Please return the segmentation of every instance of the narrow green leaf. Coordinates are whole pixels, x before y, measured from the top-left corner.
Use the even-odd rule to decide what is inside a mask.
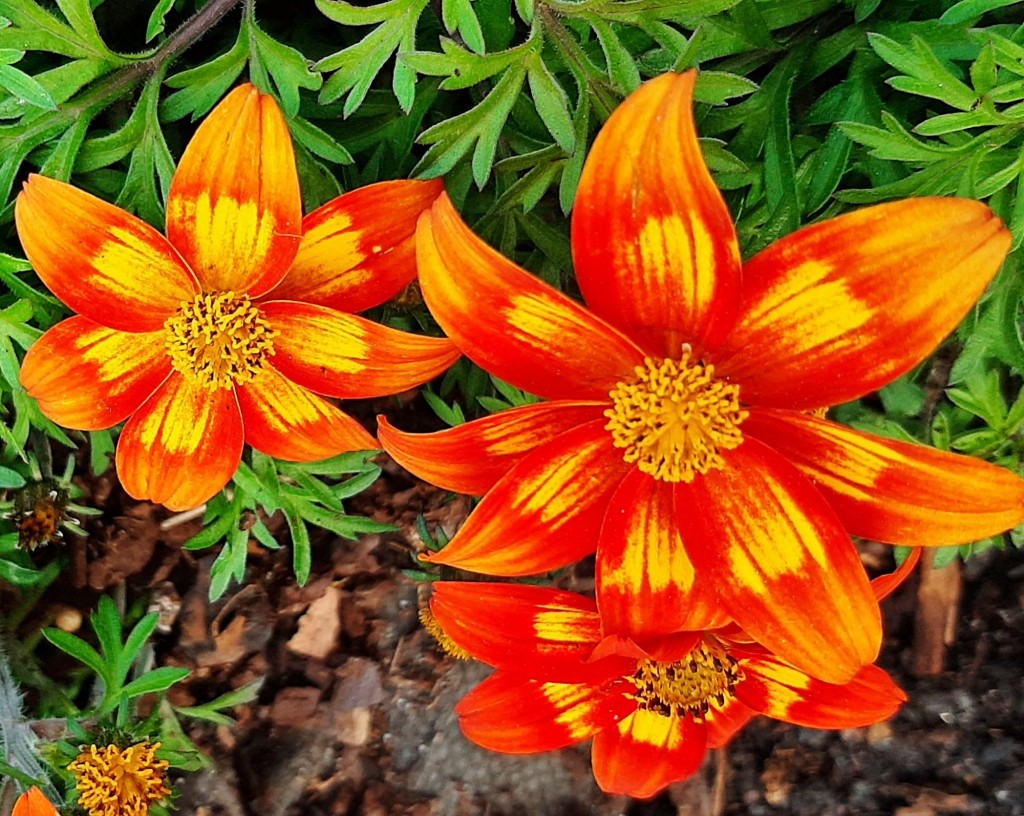
[[[951,25],[964,23],[973,24],[985,13],[1014,5],[1018,5],[1022,0],[961,0],[946,10],[939,18],[939,22]]]
[[[539,115],[552,136],[564,151],[571,154],[575,148],[575,138],[572,118],[569,112],[569,98],[545,64],[538,49],[534,50],[527,59],[527,74],[529,86]]]
[[[144,694],[164,691],[176,683],[185,679],[190,673],[189,668],[165,666],[157,668],[126,684],[121,690],[121,698],[128,699],[140,696]]]
[[[11,65],[0,63],[0,86],[21,102],[26,103],[45,110],[56,110],[56,104],[50,94],[37,80]]]
[[[164,30],[165,24],[165,18],[167,14],[173,7],[175,0],[157,0],[156,5],[150,15],[147,25],[145,39],[148,44],[151,41]]]
[[[90,668],[98,677],[105,678],[109,675],[107,664],[97,651],[82,639],[74,635],[55,628],[48,628],[43,630],[44,637],[55,646]]]

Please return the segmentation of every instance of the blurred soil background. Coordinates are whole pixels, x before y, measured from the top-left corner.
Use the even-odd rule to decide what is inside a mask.
[[[246,583],[212,604],[207,597],[214,550],[187,552],[180,545],[200,529],[199,522],[123,496],[112,474],[84,484],[85,502],[104,510],[104,516],[88,521],[89,538],[69,541],[72,564],[41,600],[21,631],[90,614],[100,594],[124,592],[129,600],[143,596],[162,615],[154,650],[157,664],[189,667],[192,675],[170,692],[175,705],[195,705],[263,677],[257,702],[236,709],[234,727],[185,721],[190,735],[210,756],[214,768],[179,780],[178,813],[199,816],[521,816],[674,816],[874,816],[1024,815],[1024,557],[1017,551],[987,551],[960,567],[920,573],[886,602],[887,639],[881,661],[907,691],[911,700],[891,722],[839,733],[812,731],[760,718],[724,751],[709,755],[701,775],[645,803],[602,794],[591,778],[588,745],[533,757],[506,757],[480,750],[461,737],[452,707],[489,669],[445,656],[419,624],[418,612],[430,588],[407,577],[412,552],[421,546],[415,518],[453,533],[469,511],[470,500],[430,488],[385,459],[382,479],[350,503],[350,511],[396,525],[398,531],[345,542],[325,533],[314,535],[314,570],[305,588],[294,585],[288,546],[274,552],[252,544]],[[871,574],[892,570],[890,548],[865,543],[863,558]],[[561,585],[583,592],[593,589],[592,565],[585,563],[560,578]],[[59,678],[73,667],[54,650],[46,672]],[[286,526],[268,522],[285,541]]]

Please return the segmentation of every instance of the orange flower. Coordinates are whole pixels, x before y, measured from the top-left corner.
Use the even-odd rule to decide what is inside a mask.
[[[429,607],[448,640],[498,670],[456,705],[461,727],[467,738],[488,749],[508,753],[533,753],[567,746],[593,737],[592,760],[597,783],[607,792],[646,798],[697,770],[707,748],[723,746],[757,713],[812,728],[839,729],[867,725],[889,718],[907,698],[883,670],[873,665],[863,666],[847,683],[831,684],[808,676],[747,637],[735,626],[713,632],[681,632],[640,642],[615,634],[617,622],[601,618],[593,601],[569,592],[537,586],[472,582],[437,582]],[[914,566],[912,559],[876,588],[880,596],[891,590]]]
[[[387,182],[343,195],[302,219],[297,170],[286,121],[273,98],[248,85],[232,91],[197,130],[177,169],[169,191],[166,238],[133,215],[66,184],[32,175],[16,203],[16,223],[25,252],[45,285],[78,314],[49,330],[26,354],[21,382],[53,422],[80,430],[104,429],[126,420],[115,458],[121,482],[132,497],[151,499],[177,511],[201,504],[222,488],[237,468],[245,441],[270,456],[297,461],[317,460],[348,451],[377,448],[376,442],[358,423],[320,396],[351,398],[397,393],[428,380],[448,367],[459,355],[449,341],[406,334],[346,313],[376,306],[399,292],[415,275],[413,233],[416,218],[441,192],[440,182]]]
[[[11,816],[59,816],[59,812],[37,786],[33,786],[18,798],[14,806]]]
[[[693,609],[695,586],[708,616],[719,607],[761,643],[802,670],[828,682],[845,683],[877,656],[881,635],[879,612],[849,534],[917,546],[968,542],[1006,529],[1024,519],[1024,482],[1010,472],[970,458],[870,436],[810,415],[812,409],[856,399],[913,368],[955,327],[998,270],[1010,244],[1010,234],[985,205],[969,200],[925,198],[877,206],[802,229],[743,263],[727,207],[704,164],[691,110],[695,73],[664,75],[643,85],[610,117],[587,158],[573,215],[572,245],[578,283],[589,310],[503,258],[472,233],[444,195],[420,218],[417,235],[420,282],[426,302],[442,327],[468,357],[494,375],[547,399],[425,437],[405,434],[382,422],[378,437],[397,462],[442,488],[484,497],[452,542],[428,561],[506,577],[543,573],[597,551],[597,593],[602,615],[614,611],[637,638],[707,625]]]

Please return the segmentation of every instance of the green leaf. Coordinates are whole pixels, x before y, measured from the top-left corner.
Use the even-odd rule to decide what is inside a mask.
[[[241,31],[233,46],[227,52],[200,66],[168,77],[165,84],[169,87],[181,89],[167,97],[160,105],[160,120],[172,123],[190,114],[193,121],[209,112],[238,78],[246,64],[249,54],[248,44]]]
[[[961,0],[946,10],[939,18],[939,22],[952,25],[964,23],[974,24],[984,13],[1019,4],[1022,0]]]
[[[145,37],[147,44],[163,31],[165,26],[165,18],[167,14],[173,7],[175,0],[158,0],[150,16],[147,25]]]
[[[256,53],[266,63],[266,69],[272,77],[280,95],[282,108],[288,117],[297,117],[299,106],[299,89],[318,90],[324,82],[321,75],[311,70],[310,65],[302,53],[275,40],[253,24],[251,30]]]
[[[189,668],[165,666],[157,668],[126,684],[121,690],[120,696],[124,699],[128,699],[140,696],[144,694],[164,691],[174,684],[183,680],[190,674]]]
[[[575,139],[573,121],[569,113],[569,98],[545,64],[538,50],[533,50],[526,61],[528,82],[538,113],[551,135],[565,152],[571,154],[575,148]]]
[[[472,7],[471,0],[442,0],[442,20],[449,34],[460,33],[467,46],[477,54],[483,54],[486,49],[484,38],[480,23]]]
[[[605,57],[606,65],[609,77],[621,92],[628,94],[639,86],[641,79],[634,57],[623,43],[610,23],[596,15],[587,19],[597,36]]]
[[[350,153],[340,143],[327,133],[307,120],[297,116],[289,121],[290,129],[295,140],[313,154],[326,160],[340,164],[350,164],[354,161]]]
[[[11,65],[0,63],[0,87],[7,91],[18,100],[45,110],[56,110],[56,104],[47,90],[37,80]]]
[[[311,569],[311,545],[308,530],[297,505],[291,502],[287,502],[284,507],[285,518],[291,534],[293,553],[293,568],[298,584],[303,587],[308,580]]]
[[[55,646],[90,668],[98,677],[105,678],[110,674],[107,664],[97,651],[82,639],[74,635],[55,628],[48,628],[43,630],[44,637]]]

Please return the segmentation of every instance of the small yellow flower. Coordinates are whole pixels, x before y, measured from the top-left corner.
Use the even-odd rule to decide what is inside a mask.
[[[165,773],[169,763],[157,758],[155,752],[161,744],[145,741],[123,749],[116,745],[101,747],[90,745],[67,768],[76,777],[77,787],[80,794],[79,803],[91,816],[148,816],[150,805],[172,793],[165,783]]]

